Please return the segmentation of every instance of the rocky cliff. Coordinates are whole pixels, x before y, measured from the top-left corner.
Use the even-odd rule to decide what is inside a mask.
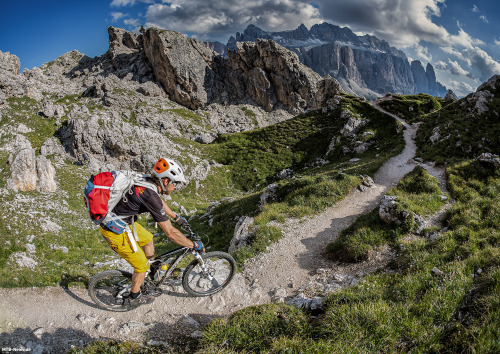
[[[255,43],[239,44],[227,59],[222,57],[202,43],[176,32],[151,29],[138,34],[109,26],[109,50],[100,57],[90,58],[76,51],[69,52],[42,67],[20,73],[20,61],[15,55],[0,52],[0,104],[6,117],[21,114],[29,119],[24,125],[8,124],[0,131],[3,146],[0,150],[8,154],[14,172],[9,185],[14,189],[28,190],[39,189],[54,190],[54,183],[42,181],[53,166],[44,166],[45,156],[56,156],[57,162],[69,158],[76,164],[88,166],[91,171],[103,169],[132,169],[146,171],[158,155],[167,153],[171,157],[183,156],[194,162],[200,162],[195,149],[179,143],[178,139],[189,139],[204,143],[212,142],[219,133],[235,132],[264,126],[288,119],[293,115],[325,106],[341,89],[335,79],[325,79],[301,63],[296,54],[270,40],[260,40]],[[35,134],[36,126],[42,126],[58,138],[27,144],[26,134]],[[207,172],[193,169],[191,178],[203,179]],[[42,156],[36,159],[37,170],[28,171],[23,166],[35,166],[35,157],[38,153]],[[28,181],[22,176],[34,176],[38,173],[40,178]],[[206,160],[202,165],[210,166]]]
[[[254,43],[238,43],[227,59],[219,56],[203,43],[172,31],[161,31],[149,28],[144,34],[143,43],[146,55],[153,68],[156,80],[161,83],[170,99],[191,109],[203,108],[212,103],[226,104],[255,104],[269,112],[277,108],[283,108],[294,114],[321,107],[327,100],[340,91],[340,85],[332,79],[325,79],[329,81],[326,85],[323,78],[301,63],[296,54],[269,40],[258,40]],[[328,87],[330,92],[322,92]]]
[[[434,70],[430,63],[424,71],[422,64],[417,60],[410,64],[407,57],[402,51],[390,46],[387,42],[370,35],[358,36],[349,29],[326,23],[313,25],[309,31],[303,24],[294,30],[278,32],[267,32],[253,25],[249,25],[242,33],[238,33],[230,38],[227,44],[227,50],[235,50],[238,42],[250,41],[254,42],[260,38],[273,40],[298,54],[301,61],[318,73],[323,76],[329,75],[339,81],[346,90],[358,95],[371,97],[390,92],[400,94],[426,93],[443,98],[447,91],[445,87],[436,81]]]

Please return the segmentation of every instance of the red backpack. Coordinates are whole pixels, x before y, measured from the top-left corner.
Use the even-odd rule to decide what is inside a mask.
[[[104,225],[110,230],[118,234],[122,233],[127,225],[123,220],[124,217],[114,214],[113,210],[120,200],[126,198],[125,193],[129,191],[134,185],[145,187],[153,190],[157,192],[156,186],[145,179],[150,175],[144,175],[129,171],[113,171],[109,172],[102,172],[96,175],[92,175],[87,182],[84,189],[84,197],[86,206],[91,220],[97,225]]]

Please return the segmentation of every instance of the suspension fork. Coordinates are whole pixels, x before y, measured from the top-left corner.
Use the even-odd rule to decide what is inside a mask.
[[[192,252],[194,256],[199,263],[201,269],[204,276],[211,281],[213,280],[213,277],[209,272],[202,257],[199,252],[198,252],[194,250]]]

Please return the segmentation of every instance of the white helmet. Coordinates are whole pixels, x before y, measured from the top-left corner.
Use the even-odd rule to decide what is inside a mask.
[[[181,182],[185,183],[186,181],[182,170],[176,162],[168,158],[160,157],[156,163],[153,169],[154,175],[160,179],[167,178],[172,182]]]

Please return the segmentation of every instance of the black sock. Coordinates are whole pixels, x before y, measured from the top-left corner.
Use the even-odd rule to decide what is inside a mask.
[[[140,295],[140,291],[136,293],[130,292],[129,296],[131,299],[135,299]]]

